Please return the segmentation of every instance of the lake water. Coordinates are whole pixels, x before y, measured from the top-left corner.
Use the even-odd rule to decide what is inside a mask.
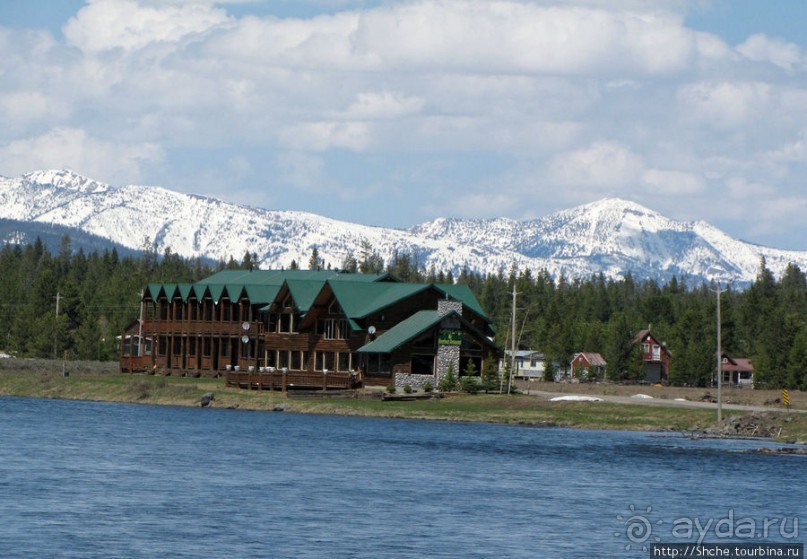
[[[469,557],[647,557],[651,542],[685,543],[684,526],[712,526],[703,541],[727,541],[803,543],[807,522],[807,457],[743,453],[764,443],[726,440],[695,440],[644,433],[535,428],[516,426],[322,416],[0,397],[0,558],[160,558],[177,557],[280,558],[363,557],[374,558]],[[748,522],[756,523],[758,534],[749,535]]]

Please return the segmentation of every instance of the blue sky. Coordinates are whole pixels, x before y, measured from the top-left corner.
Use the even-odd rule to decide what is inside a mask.
[[[416,0],[257,0],[249,2],[193,0],[2,0],[0,14],[0,175],[15,176],[38,169],[67,168],[109,184],[150,184],[270,209],[301,210],[364,224],[406,227],[438,217],[508,217],[521,221],[606,197],[631,199],[675,219],[706,220],[737,238],[780,248],[807,250],[807,32],[807,3],[802,0],[565,0]]]

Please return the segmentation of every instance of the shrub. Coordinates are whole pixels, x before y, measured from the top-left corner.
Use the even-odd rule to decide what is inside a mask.
[[[413,391],[412,387],[408,384],[403,387],[403,389],[404,393],[409,394],[411,394]]]
[[[460,381],[461,389],[465,392],[471,394],[476,394],[480,391],[481,385],[477,377],[473,376],[465,376]]]
[[[386,391],[391,394],[392,394],[396,393],[396,389],[397,391],[395,384],[390,383],[386,388]]]
[[[450,363],[447,371],[444,377],[440,381],[438,386],[441,392],[449,392],[457,390],[457,378],[454,369],[453,363]]]
[[[433,386],[432,384],[427,382],[427,383],[424,384],[423,387],[424,392],[431,393],[433,390]]]

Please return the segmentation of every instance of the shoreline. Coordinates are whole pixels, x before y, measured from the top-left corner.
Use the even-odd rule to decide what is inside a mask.
[[[715,408],[699,406],[686,407],[672,400],[630,401],[624,397],[602,394],[604,401],[596,402],[574,401],[550,402],[547,394],[571,393],[571,386],[542,386],[540,393],[508,395],[488,394],[446,394],[442,398],[410,400],[383,400],[376,395],[358,398],[287,396],[279,392],[245,390],[225,386],[224,379],[141,375],[132,375],[114,372],[110,368],[76,367],[66,376],[52,367],[25,369],[4,363],[0,370],[0,396],[7,396],[192,407],[201,407],[202,395],[213,393],[209,408],[391,418],[509,424],[539,427],[557,427],[606,430],[624,430],[672,433],[695,437],[706,435],[727,438],[747,437],[754,430],[769,435],[755,437],[762,441],[807,444],[807,413],[770,409],[751,411],[725,409],[723,424],[716,425]],[[647,387],[629,387],[633,392],[648,391]],[[735,423],[748,431],[734,431]],[[557,388],[558,392],[545,392],[549,388]]]

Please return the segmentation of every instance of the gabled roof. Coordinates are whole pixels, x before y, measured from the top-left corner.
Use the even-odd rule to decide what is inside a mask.
[[[582,356],[589,365],[595,367],[607,367],[607,362],[600,353],[595,353],[585,352],[581,352],[576,354],[572,361],[574,362],[577,358]]]
[[[662,348],[665,353],[671,354],[670,350],[653,335],[649,329],[645,329],[639,331],[633,339],[632,344],[639,343],[645,341],[649,337],[658,345]]]
[[[721,357],[727,361],[722,364],[722,371],[743,371],[754,372],[754,367],[749,358],[734,358],[723,352]]]
[[[288,279],[285,283],[293,299],[298,310],[302,313],[306,313],[313,303],[319,293],[324,288],[324,283],[320,281],[302,280]]]
[[[454,299],[460,301],[467,307],[482,317],[486,317],[486,315],[480,304],[467,284],[434,284],[434,287]]]
[[[443,312],[435,310],[420,310],[381,335],[373,341],[356,350],[363,353],[390,353],[402,345],[416,338],[430,329],[438,325],[449,316],[459,320],[464,329],[475,334],[479,340],[493,347],[496,345],[486,337],[484,333],[479,330],[455,311]]]
[[[398,347],[423,333],[439,323],[446,317],[456,313],[441,314],[436,310],[422,310],[414,314],[405,320],[396,325],[373,341],[358,349],[357,352],[368,353],[390,353]]]
[[[429,284],[385,283],[361,284],[342,282],[329,282],[335,296],[346,316],[352,319],[362,318],[388,307],[415,294],[429,289]]]
[[[231,299],[237,299],[245,289],[252,304],[268,304],[274,301],[281,287],[287,282],[296,282],[303,281],[312,283],[309,288],[298,284],[295,288],[295,302],[304,305],[309,299],[314,300],[305,292],[315,289],[319,291],[326,282],[343,283],[357,283],[363,285],[394,281],[390,274],[370,274],[348,273],[332,270],[317,271],[309,270],[223,270],[193,284],[153,283],[149,285],[145,294],[156,300],[163,291],[168,298],[174,298],[176,290],[179,289],[180,296],[186,301],[192,292],[201,298],[207,291],[214,301],[219,301],[225,291]]]

